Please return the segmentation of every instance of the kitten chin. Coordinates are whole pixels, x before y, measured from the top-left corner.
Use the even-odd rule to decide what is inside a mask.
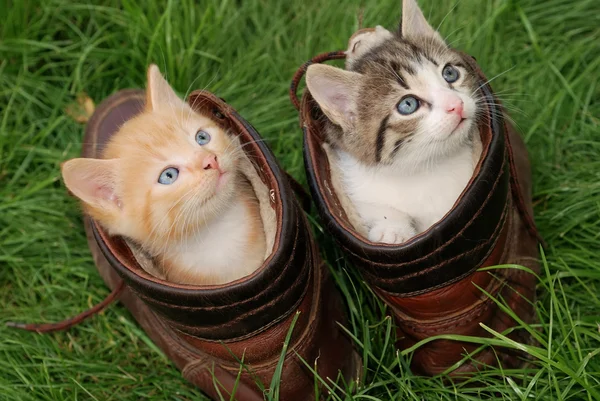
[[[145,108],[142,113],[128,121],[112,136],[105,148],[101,159],[75,159],[65,162],[62,166],[64,181],[69,190],[82,201],[84,211],[112,235],[121,235],[140,245],[144,254],[150,254],[158,264],[157,269],[170,281],[196,285],[225,283],[247,275],[261,266],[266,254],[265,235],[254,190],[240,170],[241,149],[238,139],[231,136],[209,117],[199,114],[177,96],[154,65],[148,69],[148,82]]]
[[[172,243],[164,250],[162,267],[165,277],[170,281],[185,284],[196,284],[201,283],[207,285],[222,284],[236,280],[252,273],[261,266],[265,258],[266,242],[260,212],[259,204],[252,187],[246,178],[238,174],[233,185],[236,195],[222,201],[218,218],[211,220],[185,239]]]
[[[427,23],[415,0],[403,0],[401,32],[392,33],[380,27],[358,31],[350,40],[346,56],[346,70],[316,63],[308,67],[306,80],[309,91],[322,110],[327,141],[337,151],[332,163],[338,164],[342,194],[346,196],[360,217],[354,224],[372,242],[401,243],[426,230],[448,212],[469,181],[481,154],[481,143],[477,120],[483,107],[479,98],[473,96],[479,87],[478,77],[463,60],[461,54],[448,47],[439,34]]]

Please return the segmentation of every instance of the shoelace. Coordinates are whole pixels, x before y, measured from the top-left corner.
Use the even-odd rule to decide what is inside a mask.
[[[325,61],[341,59],[345,59],[347,54],[343,51],[336,51],[330,52],[322,53],[312,58],[308,61],[303,64],[295,73],[293,77],[289,90],[289,95],[290,99],[296,110],[300,111],[300,102],[297,96],[297,90],[299,83],[310,65],[318,63],[322,63]]]
[[[69,329],[86,319],[102,311],[116,299],[126,286],[122,280],[119,285],[102,301],[91,308],[75,316],[59,322],[53,323],[41,323],[43,324],[29,323],[7,322],[6,326],[34,332],[41,333],[47,333]]]

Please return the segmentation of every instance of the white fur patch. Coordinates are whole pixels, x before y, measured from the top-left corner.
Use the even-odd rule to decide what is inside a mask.
[[[372,241],[378,242],[397,243],[404,242],[413,236],[426,230],[441,219],[452,207],[472,176],[474,168],[473,152],[471,147],[465,146],[462,150],[451,156],[438,160],[427,169],[412,173],[405,174],[396,167],[383,165],[373,166],[366,165],[344,151],[337,151],[335,156],[341,176],[342,189],[349,198],[363,222],[367,232],[363,233]]]
[[[256,263],[249,262],[247,246],[251,238],[251,218],[248,214],[248,207],[238,200],[222,214],[189,238],[180,242],[173,242],[173,246],[168,249],[166,257],[182,268],[188,268],[185,272],[178,272],[179,275],[191,277],[198,276],[200,282],[203,277],[210,277],[212,282],[228,282],[233,277],[239,277],[250,273],[256,269]]]

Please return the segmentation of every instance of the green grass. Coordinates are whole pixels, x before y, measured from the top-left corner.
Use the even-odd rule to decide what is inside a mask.
[[[289,173],[305,182],[297,115],[286,97],[289,80],[298,65],[319,52],[341,49],[358,26],[358,13],[364,5],[364,26],[395,26],[399,18],[400,0],[361,1],[306,0],[152,1],[55,1],[0,0],[0,400],[76,400],[202,399],[201,392],[186,383],[120,304],[67,332],[41,336],[4,327],[4,321],[54,321],[73,315],[101,300],[108,292],[95,270],[86,243],[77,203],[67,195],[60,181],[59,162],[78,155],[83,128],[63,112],[82,90],[98,102],[118,89],[144,86],[146,65],[156,62],[179,92],[205,87],[226,99],[260,131]],[[416,377],[407,368],[410,355],[393,350],[393,326],[384,309],[315,223],[317,234],[348,303],[351,319],[349,330],[365,360],[363,381],[356,395],[341,399],[370,400],[596,400],[600,393],[600,89],[600,2],[596,0],[419,0],[430,20],[453,45],[474,55],[489,78],[505,72],[492,85],[507,104],[530,149],[534,176],[535,214],[541,232],[549,244],[540,279],[537,307],[540,322],[529,329],[537,335],[539,345],[523,347],[534,359],[529,369],[510,372],[512,380],[497,370],[480,373],[472,383],[450,385],[441,378]],[[498,333],[492,341],[515,347]]]

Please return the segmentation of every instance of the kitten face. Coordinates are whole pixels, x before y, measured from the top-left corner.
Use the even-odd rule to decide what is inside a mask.
[[[453,151],[465,143],[476,124],[478,109],[477,101],[471,94],[477,89],[475,76],[466,67],[459,55],[436,39],[417,44],[395,35],[361,57],[351,61],[353,70],[361,75],[355,98],[356,106],[355,125],[346,132],[346,138],[361,155],[361,159],[389,164],[405,161],[418,151],[424,159],[443,155]],[[370,152],[365,152],[365,146],[359,146],[360,138],[365,138],[365,134],[375,141]]]
[[[383,163],[403,167],[419,165],[453,152],[465,145],[477,130],[477,117],[480,112],[480,106],[473,94],[477,88],[477,80],[474,72],[469,70],[458,53],[448,47],[437,32],[430,27],[414,0],[404,0],[402,32],[392,33],[381,27],[358,32],[351,38],[347,55],[347,71],[324,65],[310,65],[307,74],[307,86],[329,120],[342,129],[329,129],[331,142],[367,164]]]
[[[121,187],[123,226],[130,236],[143,242],[160,238],[178,239],[192,233],[215,217],[233,195],[237,171],[237,161],[234,152],[238,147],[213,121],[189,110],[182,109],[177,111],[152,113],[140,116],[126,124],[105,151],[105,158],[118,160]]]
[[[239,144],[237,140],[229,136],[212,120],[195,112],[176,95],[155,66],[151,66],[148,72],[148,86],[145,110],[139,115],[125,123],[106,146],[102,159],[75,159],[65,162],[62,167],[63,178],[67,187],[83,202],[85,211],[112,234],[123,235],[135,240],[149,250],[156,249],[171,240],[176,240],[192,234],[219,214],[230,202],[234,194],[238,172]]]

